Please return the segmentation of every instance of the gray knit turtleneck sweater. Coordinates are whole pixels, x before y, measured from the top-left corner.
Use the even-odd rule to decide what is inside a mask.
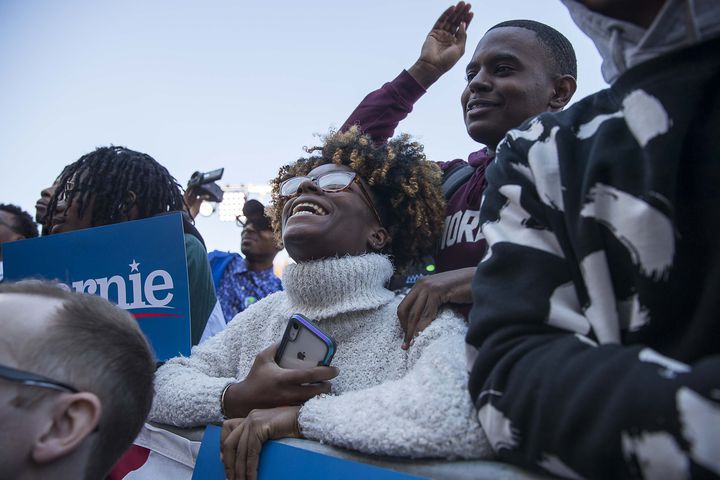
[[[392,265],[386,257],[377,253],[359,256],[327,259],[287,266],[283,278],[284,291],[268,296],[237,315],[223,332],[194,348],[190,357],[171,359],[156,372],[156,395],[150,420],[181,426],[193,426],[221,421],[220,394],[228,383],[245,378],[257,354],[269,345],[280,341],[288,319],[293,313],[300,313],[313,320],[337,341],[337,351],[332,362],[341,372],[332,382],[332,394],[313,398],[300,409],[299,426],[305,437],[372,454],[418,457],[454,458],[489,458],[492,454],[477,420],[466,388],[467,378],[464,362],[464,338],[466,327],[462,318],[449,311],[444,312],[418,337],[409,351],[401,350],[402,333],[396,313],[400,298],[383,287],[392,273]]]

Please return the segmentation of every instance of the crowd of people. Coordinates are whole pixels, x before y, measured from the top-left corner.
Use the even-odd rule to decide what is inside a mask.
[[[572,44],[559,31],[533,20],[508,20],[488,29],[466,67],[467,80],[460,98],[467,133],[479,146],[464,160],[430,162],[419,143],[394,131],[430,87],[461,60],[473,11],[463,0],[445,10],[432,27],[415,63],[361,101],[337,132],[331,132],[305,157],[281,167],[272,182],[272,206],[247,200],[241,218],[241,254],[208,250],[192,220],[202,196],[182,188],[168,170],[149,155],[119,146],[100,147],[65,167],[41,194],[34,217],[11,204],[0,204],[0,282],[3,243],[181,212],[189,283],[192,353],[157,365],[133,317],[104,300],[36,280],[0,283],[0,417],[6,433],[0,441],[0,478],[104,478],[118,464],[146,421],[186,428],[222,423],[221,453],[227,478],[257,478],[260,451],[266,440],[298,436],[372,455],[414,458],[498,460],[541,474],[567,478],[720,478],[720,410],[719,249],[715,235],[720,228],[720,108],[720,3],[710,0],[561,0],[603,57],[602,74],[611,87],[568,106],[577,88],[577,60]],[[279,367],[274,358],[289,317],[300,312],[336,340],[333,364],[295,370]],[[394,273],[411,271],[430,254],[438,272],[419,279],[408,291],[387,288]],[[293,261],[278,279],[272,269],[273,258],[284,247]]]

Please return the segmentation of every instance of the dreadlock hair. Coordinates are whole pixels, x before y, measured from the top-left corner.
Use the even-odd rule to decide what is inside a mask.
[[[30,214],[24,211],[18,206],[11,204],[0,204],[0,210],[15,216],[15,221],[12,230],[16,233],[21,235],[25,238],[33,238],[38,236],[38,232],[36,224]]]
[[[92,215],[92,225],[97,226],[117,223],[122,221],[129,207],[125,205],[127,192],[132,191],[135,195],[139,218],[145,218],[166,212],[187,210],[181,187],[173,176],[161,165],[149,155],[119,146],[100,147],[85,155],[65,168],[58,179],[58,186],[48,206],[47,218],[53,218],[59,198],[64,196],[68,210],[74,202],[78,202],[80,216],[84,216],[89,200],[94,199]],[[70,178],[74,180],[75,186],[72,190],[66,191],[67,183]]]
[[[374,144],[370,136],[362,134],[358,127],[354,126],[346,132],[331,132],[323,138],[323,146],[306,149],[312,155],[281,167],[277,176],[271,181],[273,204],[270,214],[276,235],[281,238],[282,211],[286,200],[279,195],[280,185],[289,178],[306,175],[317,166],[331,163],[348,166],[368,184],[375,200],[375,205],[392,240],[388,251],[393,257],[396,268],[401,271],[423,256],[433,252],[442,232],[445,207],[445,200],[441,192],[441,171],[435,163],[427,160],[421,144],[410,140],[409,135],[400,135],[381,145]]]
[[[555,29],[545,24],[531,20],[511,20],[499,23],[488,30],[488,32],[497,28],[510,27],[524,28],[535,33],[548,58],[553,65],[553,74],[566,75],[570,75],[577,80],[577,64],[575,52],[573,46],[567,38]]]

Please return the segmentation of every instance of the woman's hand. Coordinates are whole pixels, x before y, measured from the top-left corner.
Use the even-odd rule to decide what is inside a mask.
[[[300,407],[282,407],[264,410],[254,410],[245,418],[232,419],[224,422],[221,433],[221,457],[225,466],[226,478],[232,480],[253,480],[257,478],[259,458],[263,443],[268,440],[288,437],[301,438],[298,423],[298,418]]]
[[[422,47],[420,57],[413,66],[408,69],[409,73],[426,89],[454,66],[464,53],[466,40],[466,29],[473,17],[470,4],[460,1],[456,5],[448,7],[438,19],[429,33]]]
[[[328,381],[338,375],[338,368],[320,366],[307,369],[284,369],[278,366],[274,359],[278,347],[276,343],[258,354],[249,373],[243,381],[231,385],[226,392],[223,404],[223,411],[228,418],[241,417],[246,417],[252,409],[299,405],[318,394],[330,392],[330,385]]]
[[[402,346],[403,349],[408,349],[412,339],[426,328],[437,316],[438,311],[441,306],[448,303],[461,304],[472,304],[471,285],[476,270],[475,266],[462,269],[444,272],[420,278],[407,295],[399,305],[397,311],[401,326],[405,334]]]

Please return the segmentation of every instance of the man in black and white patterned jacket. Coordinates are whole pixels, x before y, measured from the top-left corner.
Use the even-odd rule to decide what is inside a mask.
[[[720,3],[716,0],[648,0],[628,2],[613,0],[563,0],[577,24],[592,38],[604,58],[603,73],[611,87],[580,102],[563,113],[541,115],[508,134],[487,172],[488,185],[480,214],[489,249],[479,268],[473,284],[474,306],[467,340],[470,389],[483,429],[501,459],[568,478],[680,478],[720,476]]]

